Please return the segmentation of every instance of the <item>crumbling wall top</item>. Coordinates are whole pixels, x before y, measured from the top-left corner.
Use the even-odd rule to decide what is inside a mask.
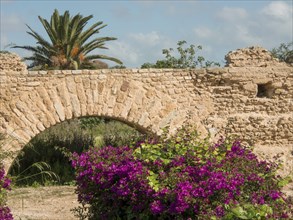
[[[240,49],[235,50],[237,51],[230,51],[225,57],[227,64],[225,64],[229,67],[246,67],[244,66],[262,67],[283,65],[287,65],[287,64],[283,62],[279,62],[279,60],[278,59],[273,57],[271,53],[267,50],[261,47],[257,46],[253,46],[251,47]]]
[[[1,52],[0,55],[0,72],[27,72],[27,66],[21,59],[17,54],[13,53],[5,52]]]

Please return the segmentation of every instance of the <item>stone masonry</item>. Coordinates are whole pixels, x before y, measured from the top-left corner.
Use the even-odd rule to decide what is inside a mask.
[[[120,120],[142,131],[147,131],[160,134],[162,128],[169,126],[171,132],[184,125],[189,123],[193,125],[204,135],[210,134],[215,141],[220,135],[233,135],[248,144],[256,146],[255,151],[267,157],[271,157],[278,154],[285,163],[284,170],[286,174],[293,170],[293,67],[284,63],[279,63],[263,48],[256,47],[238,50],[227,55],[228,66],[223,68],[201,69],[115,69],[91,70],[65,70],[43,71],[27,71],[15,55],[0,54],[0,79],[1,87],[0,105],[0,132],[6,134],[4,149],[18,152],[33,137],[47,128],[63,121],[78,117],[95,116],[102,116]],[[6,161],[6,169],[10,167],[11,161]]]

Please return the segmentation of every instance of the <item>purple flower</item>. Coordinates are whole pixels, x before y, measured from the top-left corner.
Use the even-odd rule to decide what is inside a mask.
[[[9,208],[10,207],[3,206],[5,207],[0,207],[0,219],[3,220],[13,220],[13,217]]]
[[[265,204],[265,200],[263,196],[261,196],[260,198],[259,196],[258,203],[258,204],[262,205]]]
[[[245,149],[242,147],[240,142],[239,141],[235,141],[232,146],[231,149],[232,156],[233,155],[243,156],[245,152]]]
[[[10,189],[11,180],[7,178],[5,178],[4,183],[2,185],[3,188],[6,189]]]
[[[279,177],[271,178],[272,174],[276,170],[276,165],[263,161],[259,161],[251,151],[242,146],[239,141],[235,141],[230,149],[223,138],[219,143],[211,147],[206,151],[188,150],[187,153],[176,155],[168,151],[168,145],[163,145],[162,155],[173,155],[166,162],[160,159],[146,161],[142,159],[134,158],[132,149],[128,147],[116,147],[108,146],[97,150],[93,149],[79,156],[75,154],[72,163],[76,170],[78,200],[84,204],[92,205],[98,216],[104,216],[104,219],[112,219],[119,213],[125,214],[125,210],[137,219],[142,213],[147,216],[158,215],[168,218],[184,217],[194,219],[210,216],[224,217],[225,213],[224,204],[268,204],[274,211],[273,217],[279,218],[287,210],[275,201],[282,196],[277,183]],[[216,154],[210,153],[216,150]]]
[[[160,200],[154,200],[156,201],[152,202],[150,207],[151,211],[154,215],[161,214],[164,210],[165,207],[164,206],[161,202]]]
[[[178,167],[184,164],[186,159],[184,158],[186,157],[180,156],[179,156],[174,159],[173,160],[171,163],[171,166]]]
[[[224,208],[221,206],[217,206],[215,210],[216,216],[219,217],[223,217],[225,213]]]
[[[188,203],[181,198],[180,197],[178,198],[172,203],[171,204],[169,209],[170,211],[170,213],[177,214],[182,213],[187,209],[190,207]]]
[[[274,200],[279,199],[281,196],[281,192],[273,191],[271,192],[270,192],[269,196]]]

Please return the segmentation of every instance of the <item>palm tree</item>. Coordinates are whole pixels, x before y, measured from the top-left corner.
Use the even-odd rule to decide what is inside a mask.
[[[51,41],[46,40],[32,29],[31,27],[27,25],[30,31],[26,31],[37,40],[37,46],[15,46],[12,48],[22,48],[33,52],[32,56],[23,59],[33,61],[29,68],[36,67],[43,69],[51,68],[56,69],[80,69],[91,66],[91,61],[95,59],[105,59],[113,61],[119,64],[123,64],[120,60],[115,58],[103,55],[90,55],[89,53],[96,49],[108,49],[105,45],[106,41],[116,40],[118,38],[110,37],[99,37],[88,41],[93,35],[99,33],[100,30],[106,26],[103,22],[97,22],[85,31],[84,28],[93,15],[85,17],[79,14],[75,15],[74,17],[70,17],[69,11],[65,11],[61,16],[56,8],[51,18],[50,23],[45,19],[39,16],[38,17],[46,31]]]

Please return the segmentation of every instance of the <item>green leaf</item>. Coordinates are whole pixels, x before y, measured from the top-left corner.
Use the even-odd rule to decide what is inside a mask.
[[[149,171],[149,176],[147,178],[149,182],[149,184],[156,192],[159,191],[160,185],[159,186],[159,181],[157,180],[158,174],[154,173],[153,171]]]
[[[231,210],[233,214],[237,217],[241,219],[249,219],[247,216],[247,212],[240,206],[236,206],[238,207],[234,208]]]
[[[283,187],[287,185],[288,183],[292,182],[292,178],[289,176],[286,177],[282,179],[282,180],[278,182],[278,186],[282,188]]]

